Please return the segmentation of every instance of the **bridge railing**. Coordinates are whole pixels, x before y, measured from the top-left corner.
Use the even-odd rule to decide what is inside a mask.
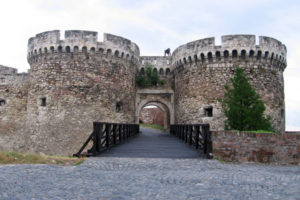
[[[84,156],[95,156],[104,151],[109,149],[114,146],[123,142],[139,133],[139,125],[137,124],[126,124],[112,123],[94,122],[93,125],[93,131],[86,141],[77,153],[76,153],[72,155],[77,157]],[[92,147],[88,150],[86,154],[82,154],[83,150],[87,147],[90,142],[94,143],[93,144]]]
[[[175,124],[170,126],[170,134],[171,134],[179,138],[190,145],[196,148],[197,149],[203,150],[203,152],[206,156],[208,158],[212,158],[212,147],[211,134],[209,126],[209,124]]]

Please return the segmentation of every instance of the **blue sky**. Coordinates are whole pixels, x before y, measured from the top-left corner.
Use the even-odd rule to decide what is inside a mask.
[[[0,53],[0,64],[18,68],[20,72],[27,71],[29,66],[26,60],[27,43],[28,39],[38,33],[53,29],[65,30],[76,29],[99,31],[99,40],[101,40],[104,32],[115,34],[130,39],[139,45],[142,55],[162,55],[163,50],[169,47],[173,50],[180,45],[190,41],[208,37],[215,37],[219,44],[221,35],[232,34],[251,34],[275,37],[287,46],[288,54],[287,60],[288,65],[284,73],[285,85],[287,130],[300,130],[300,11],[300,1],[292,0],[253,0],[249,1],[235,0],[205,0],[187,0],[183,1],[173,0],[154,0],[148,1],[136,0],[19,0],[1,0],[0,15],[1,22]]]

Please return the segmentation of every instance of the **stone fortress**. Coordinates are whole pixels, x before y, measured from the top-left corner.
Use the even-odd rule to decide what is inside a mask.
[[[41,33],[29,39],[28,44],[28,61],[30,65],[30,72],[18,74],[16,69],[0,66],[0,149],[55,154],[71,155],[76,152],[92,131],[92,121],[98,121],[124,123],[138,123],[141,110],[147,105],[154,105],[164,110],[165,128],[174,123],[209,123],[212,130],[224,130],[224,117],[218,100],[224,96],[224,85],[233,77],[235,69],[239,66],[243,68],[250,82],[265,103],[266,109],[265,114],[271,116],[273,128],[282,134],[285,130],[285,112],[283,72],[286,66],[286,47],[279,41],[273,38],[260,36],[257,43],[255,35],[233,35],[223,36],[221,45],[216,45],[214,38],[203,39],[184,44],[173,51],[171,56],[140,56],[140,51],[138,46],[130,40],[110,34],[104,34],[104,41],[98,41],[97,32],[83,31],[65,31],[64,41],[60,37],[60,31],[55,30]],[[136,77],[145,73],[145,66],[147,62],[152,64],[165,84],[144,88],[139,87],[136,83]]]

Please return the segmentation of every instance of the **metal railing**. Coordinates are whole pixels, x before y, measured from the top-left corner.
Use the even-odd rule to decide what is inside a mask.
[[[139,134],[139,125],[137,124],[124,124],[112,123],[94,122],[93,125],[93,131],[86,141],[77,153],[72,155],[77,157],[84,156],[95,156],[104,151],[109,149],[114,146],[121,143],[130,138],[134,136]],[[93,144],[91,148],[84,154],[82,154],[83,151],[92,140]]]
[[[179,138],[190,145],[196,148],[197,149],[203,150],[203,152],[206,156],[208,158],[212,158],[212,148],[211,133],[209,128],[209,124],[175,124],[170,126],[170,134],[171,134]]]

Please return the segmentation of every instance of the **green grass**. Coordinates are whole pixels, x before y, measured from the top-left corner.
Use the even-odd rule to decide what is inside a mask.
[[[246,130],[242,131],[239,132],[243,132],[256,133],[260,133],[273,134],[278,134],[276,132],[265,130],[255,130],[247,131],[249,130]],[[230,131],[237,132],[240,130],[227,130]]]
[[[141,127],[151,128],[159,130],[162,130],[163,132],[164,128],[164,127],[160,125],[154,124],[140,124]]]
[[[50,156],[35,154],[25,154],[17,152],[11,151],[13,152],[6,152],[0,151],[0,164],[48,164],[67,165],[78,165],[84,162],[85,158],[78,158],[63,156]]]

